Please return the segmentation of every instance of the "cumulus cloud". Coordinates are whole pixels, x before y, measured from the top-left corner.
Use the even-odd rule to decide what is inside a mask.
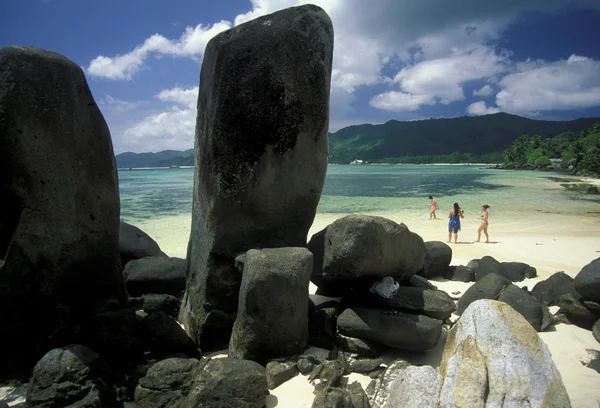
[[[504,111],[516,113],[526,113],[534,111],[563,110],[586,108],[600,105],[600,61],[581,56],[571,55],[568,59],[551,62],[537,61],[519,65],[519,71],[505,76],[499,83],[501,90],[496,97],[496,103]]]
[[[429,95],[415,95],[402,92],[390,91],[375,96],[369,101],[370,105],[376,108],[389,111],[401,112],[404,111],[414,111],[418,109],[423,105],[432,105],[435,103],[435,99]]]
[[[486,85],[481,88],[477,90],[473,91],[473,96],[487,97],[492,95],[494,91],[492,87],[490,85]]]
[[[195,87],[187,89],[177,87],[171,89],[163,90],[156,95],[157,99],[164,101],[173,102],[190,107],[195,107],[198,97],[199,87]]]
[[[170,40],[159,34],[154,34],[127,54],[112,57],[100,56],[94,58],[85,71],[92,76],[115,80],[131,80],[135,74],[144,68],[145,61],[153,54],[160,56],[165,55],[195,58],[201,57],[209,40],[217,34],[231,27],[231,23],[223,20],[210,26],[197,25],[196,27],[187,27],[178,40]]]
[[[485,102],[483,101],[479,101],[469,105],[467,109],[467,112],[472,115],[483,115],[492,114],[500,112],[500,109],[499,109],[495,107],[487,107]]]

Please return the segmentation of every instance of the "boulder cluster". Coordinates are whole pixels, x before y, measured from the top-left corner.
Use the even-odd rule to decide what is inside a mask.
[[[536,333],[561,320],[592,329],[598,339],[600,303],[600,259],[585,267],[574,280],[560,272],[528,291],[513,284],[536,275],[535,269],[523,263],[501,263],[488,256],[454,268],[451,247],[441,242],[427,242],[403,225],[378,216],[350,215],[337,220],[306,240],[321,195],[327,166],[327,134],[333,42],[332,22],[322,9],[307,4],[266,15],[217,35],[207,45],[201,70],[196,131],[195,170],[191,234],[186,259],[168,257],[141,229],[120,220],[118,182],[110,134],[79,66],[61,55],[32,47],[7,47],[0,50],[0,267],[0,379],[28,380],[26,402],[14,406],[38,408],[138,406],[144,408],[265,407],[270,391],[297,375],[306,375],[315,388],[313,407],[454,407],[499,406],[569,407],[569,398],[546,346]],[[390,349],[419,354],[435,348],[446,337],[441,367],[414,366],[401,359],[384,364],[381,352]],[[441,277],[475,283],[459,300],[436,288],[428,279]],[[366,390],[357,382],[348,382],[349,373],[368,374],[373,380]],[[308,295],[311,282],[318,287],[317,295]],[[557,318],[547,307],[561,306]],[[326,350],[316,354],[312,346]]]

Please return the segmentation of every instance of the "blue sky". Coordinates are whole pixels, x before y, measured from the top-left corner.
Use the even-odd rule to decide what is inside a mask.
[[[541,119],[564,120],[600,115],[600,0],[503,0],[313,0],[328,12],[334,24],[335,38],[331,96],[330,131],[361,123],[383,123],[390,119],[405,120],[487,114],[501,111]],[[254,18],[286,7],[307,3],[296,0],[4,0],[0,21],[0,45],[31,45],[59,52],[79,64],[86,74],[91,90],[110,127],[115,153],[127,151],[141,152],[192,148],[199,73],[205,44],[217,33]]]

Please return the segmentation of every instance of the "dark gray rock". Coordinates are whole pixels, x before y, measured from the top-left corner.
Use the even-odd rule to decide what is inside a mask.
[[[169,294],[180,298],[186,286],[186,259],[152,256],[128,262],[123,272],[126,284],[127,290],[130,296],[141,296],[145,294]]]
[[[298,374],[298,368],[296,362],[290,361],[272,361],[266,364],[266,375],[268,387],[271,390],[276,388],[280,385],[294,377]]]
[[[308,343],[313,346],[326,349],[330,349],[335,345],[336,327],[336,321],[338,313],[336,308],[331,307],[329,308],[324,308],[316,310],[313,313],[309,313],[309,319],[308,324],[309,336]]]
[[[430,241],[424,243],[425,247],[425,258],[423,271],[418,274],[424,277],[429,278],[441,276],[450,264],[452,257],[452,248],[445,243],[440,241]]]
[[[44,353],[58,346],[80,342],[78,336],[85,321],[96,313],[112,305],[116,308],[126,306],[127,298],[121,274],[118,240],[119,218],[119,197],[116,167],[109,130],[94,100],[80,66],[59,54],[33,47],[8,46],[0,49],[0,188],[0,265],[0,337],[3,343],[0,353],[0,374],[21,375],[27,373]]]
[[[163,312],[168,315],[172,317],[176,318],[178,314],[180,306],[180,300],[176,297],[172,295],[164,294],[147,294],[142,296],[143,301],[142,306],[142,310],[147,313],[159,312]]]
[[[583,297],[577,293],[568,293],[561,296],[559,303],[560,309],[558,313],[566,316],[569,322],[583,328],[590,330],[596,321],[598,317],[588,310],[583,303]]]
[[[182,405],[182,408],[193,408],[197,407],[208,408],[237,407],[242,408],[264,408],[266,396],[268,394],[265,368],[253,361],[228,358],[211,359],[197,375],[192,384],[190,391]]]
[[[316,366],[311,374],[308,378],[309,382],[319,388],[323,388],[329,386],[337,387],[340,383],[341,378],[344,374],[344,368],[340,362],[336,360],[328,360]]]
[[[345,310],[338,318],[338,328],[340,333],[349,336],[369,340],[394,348],[413,351],[424,351],[433,348],[437,343],[441,335],[442,321],[425,316],[360,307],[353,307]]]
[[[302,355],[298,358],[297,365],[298,371],[303,375],[311,373],[315,367],[321,363],[316,357],[309,355]]]
[[[540,330],[541,332],[546,331],[549,327],[553,326],[557,323],[556,321],[556,317],[552,314],[547,306],[542,305],[542,322]]]
[[[188,254],[189,263],[187,291],[179,318],[194,339],[207,350],[229,339],[238,304],[237,295],[241,277],[235,269],[235,255],[253,248],[304,247],[309,229],[313,222],[323,186],[327,165],[327,144],[329,109],[329,97],[333,49],[333,27],[330,19],[322,9],[311,4],[283,10],[263,16],[216,35],[207,44],[203,58],[197,107],[195,170],[200,181],[196,183],[193,195],[191,236]]]
[[[341,294],[360,283],[368,285],[389,275],[399,282],[406,280],[424,268],[425,248],[422,238],[409,230],[406,226],[382,217],[363,215],[350,215],[337,220],[313,236],[307,246],[313,254],[315,263],[311,280],[320,288],[335,290]]]
[[[437,287],[434,285],[428,280],[422,276],[418,275],[414,275],[409,279],[408,284],[413,287],[425,289],[437,290]]]
[[[557,272],[546,279],[536,284],[530,293],[544,305],[549,306],[554,306],[558,304],[561,296],[564,294],[569,293],[576,292],[573,283],[573,278],[572,278],[563,272]]]
[[[450,317],[456,309],[455,303],[452,299],[446,292],[438,290],[432,290],[410,287],[400,287],[390,298],[386,298],[373,294],[365,297],[366,305],[380,309],[395,310],[411,313],[420,314],[440,320],[444,320]]]
[[[600,257],[582,268],[582,270],[578,273],[573,282],[576,291],[582,296],[584,300],[588,300],[600,303]]]
[[[95,352],[88,348],[80,345],[74,345],[64,348],[51,350],[35,365],[27,394],[27,405],[34,408],[61,408],[69,406],[86,407],[107,407],[116,405],[116,397],[109,389],[101,377],[106,374],[106,369]]]
[[[453,281],[468,282],[475,282],[475,272],[468,267],[462,265],[458,265],[450,271],[444,275],[445,278]]]
[[[355,408],[351,396],[345,388],[333,387],[328,386],[322,388],[317,392],[313,401],[312,408]]]
[[[485,256],[479,260],[478,266],[475,272],[476,276],[475,280],[478,281],[490,274],[495,274],[507,278],[503,267],[501,263],[494,258],[490,256]]]
[[[592,332],[595,339],[600,343],[600,319],[596,321],[592,328]]]
[[[512,282],[520,282],[526,279],[533,278],[537,276],[537,270],[529,265],[525,263],[519,262],[501,262],[502,267],[504,274],[504,276]]]
[[[470,269],[474,272],[476,272],[479,267],[480,260],[478,259],[472,259],[467,263],[466,267]]]
[[[234,358],[247,359],[263,362],[271,358],[284,357],[300,353],[306,348],[308,336],[308,290],[313,261],[311,253],[305,248],[278,248],[274,249],[250,250],[246,253],[246,258],[239,296],[239,307],[229,346],[229,355]]]
[[[139,228],[123,221],[120,221],[119,236],[119,249],[121,261],[123,267],[131,260],[152,256],[167,256],[160,248],[157,242]]]
[[[357,380],[345,386],[346,390],[350,396],[352,402],[353,408],[371,408],[368,398],[361,384]]]
[[[338,334],[336,338],[336,344],[340,348],[350,353],[354,353],[362,357],[369,358],[373,358],[378,357],[380,353],[375,345],[371,342],[356,338],[349,337]]]
[[[178,408],[182,406],[183,399],[187,396],[191,388],[192,382],[196,375],[202,368],[206,361],[201,364],[199,360],[192,358],[187,359],[183,358],[169,358],[158,362],[152,365],[148,370],[145,376],[141,378],[135,390],[134,400],[139,407],[150,408]]]
[[[347,361],[349,362],[349,367],[352,372],[358,373],[362,373],[367,374],[376,369],[383,363],[383,359],[379,358],[370,359],[368,358],[351,358]]]
[[[511,284],[504,288],[497,299],[498,301],[506,303],[523,316],[533,327],[537,331],[541,331],[542,329],[543,314],[542,307],[539,301],[524,290],[513,284]]]
[[[597,316],[600,316],[600,304],[599,304],[595,302],[584,300],[583,303],[588,310]]]
[[[504,288],[505,288],[511,284],[509,280],[495,273],[489,273],[474,284],[462,295],[457,304],[457,314],[462,314],[470,304],[479,299],[491,299],[496,300]]]
[[[142,319],[140,325],[140,333],[144,349],[151,352],[154,356],[163,357],[179,353],[182,353],[193,357],[198,355],[198,349],[194,342],[177,322],[176,320],[162,312],[155,312],[149,314]]]

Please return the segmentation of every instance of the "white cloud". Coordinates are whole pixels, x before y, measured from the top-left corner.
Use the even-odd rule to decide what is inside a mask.
[[[92,60],[86,70],[87,73],[95,77],[100,77],[115,80],[131,80],[135,74],[144,68],[144,63],[151,54],[197,58],[201,57],[209,40],[217,34],[231,27],[230,23],[226,21],[221,21],[210,26],[197,25],[195,28],[187,27],[178,40],[170,40],[159,34],[155,34],[145,40],[143,44],[136,47],[129,53],[112,57],[98,56]]]
[[[187,89],[186,90],[178,87],[170,89],[164,90],[155,96],[160,100],[174,102],[183,105],[191,107],[195,107],[197,102],[199,87],[195,87]]]
[[[487,107],[485,102],[483,101],[479,101],[469,105],[467,109],[467,112],[472,115],[483,115],[492,114],[500,112],[500,109],[499,109],[495,107]]]
[[[123,113],[127,112],[138,107],[139,104],[137,103],[125,101],[115,98],[110,95],[106,94],[105,96],[99,99],[98,104],[102,107],[108,107],[113,108],[116,112]]]
[[[418,109],[423,105],[432,105],[435,103],[435,99],[429,95],[416,95],[400,92],[390,91],[377,95],[370,100],[370,105],[376,108],[389,111],[401,112],[404,111],[414,111]]]
[[[492,95],[494,91],[492,87],[489,85],[484,85],[483,87],[477,90],[473,91],[473,96],[487,97]]]
[[[511,73],[503,78],[499,83],[501,90],[496,97],[496,103],[504,111],[515,113],[526,113],[534,111],[561,110],[567,110],[592,107],[600,105],[600,61],[585,57],[575,55],[571,55],[568,59],[551,62],[536,61],[535,63],[520,64],[517,68],[520,72]]]

